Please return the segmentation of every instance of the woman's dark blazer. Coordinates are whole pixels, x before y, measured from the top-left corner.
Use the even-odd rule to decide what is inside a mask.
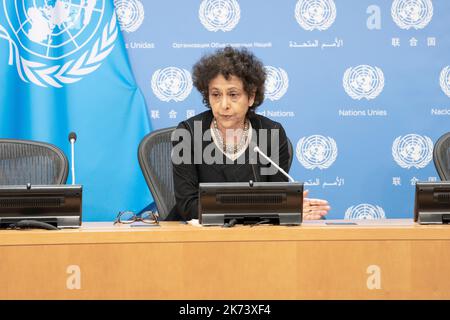
[[[177,129],[189,130],[191,147],[186,151],[191,153],[189,163],[173,164],[173,174],[176,205],[171,211],[166,220],[189,220],[198,218],[198,190],[200,182],[246,182],[250,180],[257,181],[285,181],[289,180],[275,168],[271,169],[276,174],[268,175],[261,175],[261,168],[270,166],[267,161],[256,155],[253,150],[254,144],[250,144],[245,153],[237,160],[233,162],[227,158],[214,146],[213,156],[217,151],[223,159],[222,163],[207,164],[203,159],[197,158],[197,162],[193,161],[209,144],[211,149],[212,138],[201,142],[201,150],[198,141],[194,142],[194,135],[202,137],[210,127],[213,118],[212,111],[209,110],[179,123]],[[288,171],[289,154],[286,134],[281,124],[249,111],[248,117],[251,123],[253,130],[252,142],[256,144],[284,170]],[[272,150],[272,139],[279,141],[278,162],[275,155],[276,149]],[[181,148],[176,146],[184,141],[180,139],[173,142],[174,152],[173,157]],[[277,129],[279,140],[275,134],[271,139],[271,134],[274,133],[273,129]],[[183,149],[178,156],[186,158]],[[198,134],[201,126],[201,136]],[[264,145],[267,145],[267,150],[264,150]],[[250,161],[251,157],[256,160]],[[245,156],[245,159],[240,158]]]

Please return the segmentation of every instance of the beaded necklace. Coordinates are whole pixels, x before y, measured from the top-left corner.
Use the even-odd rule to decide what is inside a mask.
[[[245,146],[248,138],[249,128],[249,123],[248,119],[245,120],[243,132],[241,136],[241,138],[238,144],[233,143],[230,145],[225,142],[222,136],[222,134],[218,127],[218,125],[216,120],[214,117],[213,122],[213,128],[215,135],[219,141],[218,142],[219,145],[223,146],[222,148],[224,151],[226,153],[235,155],[236,154]]]

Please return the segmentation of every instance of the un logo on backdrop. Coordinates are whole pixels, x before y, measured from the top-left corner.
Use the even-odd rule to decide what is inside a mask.
[[[424,168],[432,160],[433,150],[433,142],[429,137],[425,136],[421,136],[417,134],[409,134],[404,137],[400,136],[395,139],[392,146],[392,154],[394,159],[400,167],[408,169],[412,167],[419,168],[417,169]]]
[[[289,82],[287,73],[284,69],[271,66],[265,66],[266,75],[265,88],[265,97],[273,101],[278,100],[286,93],[289,85]]]
[[[349,96],[354,99],[357,100],[364,98],[368,100],[376,98],[382,91],[384,86],[384,77],[383,73],[380,68],[367,65],[360,65],[355,67],[351,67],[346,70],[343,77],[343,85],[344,89]]]
[[[316,29],[322,31],[328,29],[332,25],[335,20],[336,16],[336,7],[333,0],[299,0],[296,5],[295,10],[295,17],[299,25],[304,29],[310,31]]]
[[[296,154],[299,161],[306,169],[312,170],[316,168],[323,169],[329,168],[333,164],[337,157],[338,151],[337,146],[335,140],[330,137],[326,137],[319,135],[312,135],[312,136],[301,138],[297,144],[296,150]]]
[[[15,11],[9,12],[7,2],[11,0],[3,0],[5,13],[7,19],[21,47],[30,53],[41,58],[52,59],[58,59],[71,55],[85,46],[93,36],[100,24],[104,8],[104,4],[102,4],[99,14],[95,14],[96,1],[72,0],[61,1],[55,0],[40,0],[34,1],[28,0],[15,0]]]
[[[121,30],[125,31],[129,33],[136,31],[141,25],[144,19],[144,8],[142,4],[139,0],[114,0],[114,3]]]
[[[220,30],[224,32],[231,31],[238,23],[240,19],[240,6],[236,0],[203,0],[200,6],[199,11],[199,18],[201,22],[206,29],[210,31],[216,32]]]
[[[443,68],[440,74],[440,84],[441,88],[445,94],[449,97],[450,97],[450,66],[445,66],[447,67]]]
[[[391,14],[394,21],[400,28],[404,29],[408,29],[412,28],[417,29],[421,29],[425,27],[431,20],[433,15],[433,6],[431,0],[395,0],[392,4],[391,10]]]
[[[191,91],[193,86],[192,79],[190,74],[187,70],[174,67],[168,67],[163,69],[159,69],[155,71],[152,77],[151,84],[152,89],[155,95],[162,101],[169,102],[167,101],[173,100],[177,102],[183,101],[189,95]]]
[[[369,204],[364,203],[358,205],[349,207],[346,211],[345,214],[344,219],[349,219],[368,220],[385,219],[386,217],[383,208]]]
[[[3,0],[4,12],[14,38],[12,38],[6,29],[0,25],[0,39],[6,39],[9,43],[10,56],[8,62],[11,66],[15,61],[18,73],[21,79],[26,82],[30,82],[43,87],[51,86],[60,88],[64,85],[79,81],[84,76],[96,70],[113,49],[117,36],[116,17],[114,13],[104,25],[102,32],[92,45],[91,41],[102,24],[102,20],[105,8],[105,0],[14,0],[13,4],[14,10],[10,9],[11,0]],[[58,64],[56,60],[71,56],[86,47],[91,42],[90,46],[77,57],[62,64]]]

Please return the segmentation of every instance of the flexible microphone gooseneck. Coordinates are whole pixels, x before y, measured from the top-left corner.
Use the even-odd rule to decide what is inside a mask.
[[[75,155],[75,150],[74,145],[77,138],[77,136],[75,132],[70,132],[68,138],[71,145],[71,167],[72,181],[72,185],[76,184],[75,183],[75,164],[74,166],[75,159],[74,161]]]
[[[253,151],[258,153],[273,165],[284,175],[292,182],[295,182],[295,180],[278,165],[263,152],[260,150],[258,146],[255,146],[253,149]]]

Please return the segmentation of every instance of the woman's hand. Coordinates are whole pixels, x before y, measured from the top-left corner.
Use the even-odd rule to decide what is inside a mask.
[[[331,208],[328,203],[328,201],[320,199],[313,199],[307,198],[309,191],[305,190],[303,194],[304,197],[303,202],[303,220],[316,220],[320,219],[328,213],[328,212]]]

